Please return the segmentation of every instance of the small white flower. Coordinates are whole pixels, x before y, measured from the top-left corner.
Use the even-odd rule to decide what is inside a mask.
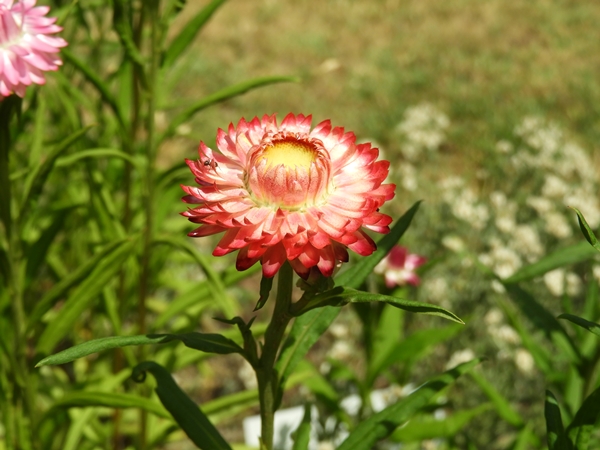
[[[484,317],[484,322],[490,327],[498,325],[503,321],[504,317],[503,313],[497,308],[492,308]]]
[[[509,153],[513,151],[513,144],[510,142],[506,140],[501,140],[496,143],[496,150],[500,153]]]
[[[531,354],[526,350],[522,348],[516,350],[515,355],[515,363],[519,371],[524,374],[527,375],[531,374],[535,368],[535,363],[533,358]]]
[[[579,276],[572,272],[568,272],[565,279],[566,283],[566,293],[571,297],[579,295],[582,291],[582,282]]]
[[[461,252],[465,249],[465,245],[462,239],[455,235],[447,235],[442,240],[442,244],[447,248],[457,253]]]
[[[475,356],[474,352],[470,349],[466,349],[457,351],[451,355],[451,356],[445,367],[446,370],[453,368],[460,364],[473,360]]]
[[[513,345],[518,345],[521,343],[521,339],[515,329],[508,325],[504,324],[499,327],[493,331],[494,336],[499,340],[505,343]]]
[[[550,293],[556,296],[562,296],[565,291],[565,273],[564,269],[559,268],[554,270],[547,272],[543,277],[544,282]]]
[[[561,214],[557,212],[551,212],[544,215],[545,223],[545,230],[550,234],[560,239],[569,238],[572,234],[572,228],[566,218]]]
[[[526,203],[534,209],[538,214],[543,215],[548,213],[553,210],[553,203],[548,199],[544,197],[537,197],[533,196],[527,198]]]
[[[551,174],[546,176],[545,182],[542,188],[542,193],[545,197],[552,198],[561,198],[566,195],[569,191],[569,186],[563,179]]]

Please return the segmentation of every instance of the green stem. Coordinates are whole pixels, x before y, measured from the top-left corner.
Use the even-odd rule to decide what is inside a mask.
[[[30,449],[35,438],[32,434],[23,432],[25,428],[33,429],[35,422],[35,405],[32,385],[28,370],[27,349],[26,322],[23,293],[23,286],[25,269],[19,224],[13,222],[11,211],[12,188],[10,178],[10,152],[11,144],[10,127],[13,116],[17,114],[22,100],[13,95],[3,100],[0,106],[0,188],[4,194],[0,207],[0,217],[4,231],[1,241],[8,258],[8,265],[5,283],[11,306],[13,331],[13,343],[12,354],[6,356],[14,362],[7,368],[9,388],[13,390],[12,400],[10,405],[14,412],[14,417],[10,419],[9,427],[15,438],[16,443],[8,443],[25,450]]]
[[[157,91],[157,81],[160,53],[160,39],[159,0],[143,1],[140,23],[142,27],[144,22],[144,16],[148,17],[150,27],[151,51],[147,90],[146,94],[148,105],[146,119],[147,142],[146,146],[147,152],[146,157],[147,161],[146,168],[143,178],[143,203],[145,211],[145,224],[138,304],[138,326],[140,334],[146,334],[146,300],[149,293],[151,273],[151,256],[154,227],[154,167],[156,155],[155,122],[156,101]],[[147,434],[147,414],[146,410],[140,410],[140,450],[145,450],[147,446],[146,438]],[[141,350],[141,359],[145,360],[145,350]]]
[[[264,336],[264,344],[257,369],[257,375],[260,405],[261,423],[261,437],[263,447],[269,450],[273,450],[274,420],[274,415],[280,399],[280,380],[279,375],[274,368],[275,362],[288,324],[293,317],[290,313],[291,299],[293,284],[293,270],[287,261],[279,271],[278,277],[276,301],[272,317]]]

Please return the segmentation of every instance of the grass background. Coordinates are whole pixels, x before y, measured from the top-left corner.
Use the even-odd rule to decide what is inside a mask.
[[[535,0],[531,1],[473,0],[346,1],[340,0],[318,1],[232,0],[219,10],[189,53],[172,71],[170,81],[177,84],[172,104],[173,108],[191,98],[200,98],[222,87],[251,77],[273,74],[301,75],[302,83],[279,85],[256,91],[197,116],[191,124],[189,139],[176,139],[162,149],[163,158],[176,160],[188,155],[199,139],[214,144],[215,130],[242,116],[249,118],[275,112],[281,117],[289,112],[313,114],[316,122],[330,117],[333,123],[354,131],[361,138],[375,139],[393,160],[399,149],[394,129],[408,106],[425,101],[433,103],[448,115],[453,124],[445,152],[444,169],[467,175],[484,162],[498,140],[509,136],[518,121],[525,115],[535,114],[553,120],[571,132],[584,148],[597,150],[600,139],[600,27],[600,5],[590,2]],[[187,2],[190,15],[208,2]],[[186,13],[177,19],[185,22]]]

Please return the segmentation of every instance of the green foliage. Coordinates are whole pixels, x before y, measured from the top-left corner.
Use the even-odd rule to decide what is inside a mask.
[[[404,423],[413,415],[427,404],[433,396],[456,380],[461,375],[480,362],[475,360],[468,363],[463,364],[429,381],[412,394],[371,417],[359,425],[338,448],[338,450],[370,450],[378,440],[391,434],[396,428]]]
[[[150,372],[155,377],[157,384],[155,391],[165,407],[171,414],[175,420],[199,449],[208,450],[231,450],[231,448],[207,417],[198,407],[177,385],[169,373],[161,366],[153,362],[144,362],[134,368],[132,378],[138,382],[144,381],[146,372]]]

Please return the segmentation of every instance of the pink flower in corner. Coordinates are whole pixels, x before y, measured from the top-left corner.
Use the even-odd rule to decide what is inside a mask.
[[[424,257],[416,254],[409,254],[408,249],[402,246],[395,245],[389,253],[375,268],[375,273],[384,274],[387,288],[391,288],[395,286],[402,286],[408,284],[416,286],[420,284],[420,280],[415,272],[417,268],[424,264],[428,260]]]
[[[33,83],[41,85],[45,83],[44,71],[56,71],[62,62],[58,55],[59,50],[68,44],[62,38],[51,35],[62,30],[60,26],[55,25],[56,18],[45,17],[50,8],[46,6],[35,6],[37,0],[0,0],[0,97],[6,97],[14,93],[21,97],[25,94],[26,87]]]
[[[183,213],[191,222],[202,224],[188,236],[199,237],[225,232],[212,255],[219,256],[239,250],[236,267],[243,271],[260,260],[265,276],[272,277],[287,259],[298,274],[305,278],[314,266],[324,275],[331,276],[337,263],[348,261],[347,247],[363,256],[371,254],[377,248],[364,229],[387,234],[391,217],[379,212],[379,208],[394,195],[394,184],[382,184],[388,173],[389,161],[377,161],[378,151],[369,144],[355,144],[355,135],[339,127],[333,128],[327,119],[311,130],[311,116],[289,114],[278,126],[275,115],[249,121],[241,119],[237,126],[230,125],[227,132],[219,129],[217,136],[218,153],[200,143],[200,160],[187,162],[199,186],[181,186],[188,195],[182,199],[187,203],[200,205]]]

